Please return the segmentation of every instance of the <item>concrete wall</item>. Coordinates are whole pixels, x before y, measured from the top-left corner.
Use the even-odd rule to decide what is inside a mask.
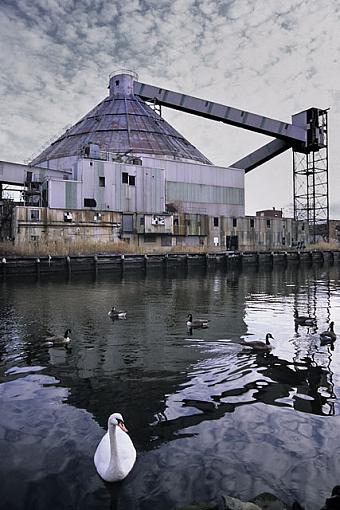
[[[244,250],[287,248],[291,246],[293,242],[300,241],[308,244],[308,225],[302,222],[297,223],[292,218],[271,218],[248,216],[239,218],[213,217],[209,217],[209,229],[208,244],[229,248],[228,243],[232,242],[237,244],[238,248]]]
[[[82,239],[83,241],[90,240],[94,240],[99,242],[116,241],[120,240],[121,226],[121,214],[108,211],[101,212],[86,210],[73,210],[30,207],[19,206],[15,208],[13,237],[16,245],[25,244],[34,241],[38,241],[42,242],[47,241],[73,240]]]
[[[294,241],[308,242],[308,233],[303,223],[298,224],[292,219],[250,217],[230,218],[221,216],[215,217],[197,214],[164,214],[160,215],[150,214],[120,213],[108,211],[61,209],[17,206],[14,210],[13,237],[17,245],[35,241],[57,241],[61,238],[71,240],[80,239],[84,240],[93,239],[97,241],[117,241],[121,239],[127,240],[131,243],[142,245],[167,246],[181,245],[186,246],[213,246],[231,250],[288,249]]]

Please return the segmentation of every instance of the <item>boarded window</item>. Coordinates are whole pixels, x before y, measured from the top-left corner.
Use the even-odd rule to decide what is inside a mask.
[[[172,237],[170,236],[162,236],[161,239],[161,246],[172,246]]]
[[[126,185],[129,181],[129,176],[127,172],[122,172],[122,183],[126,183]]]
[[[99,179],[99,187],[105,187],[105,178],[104,176],[100,176]]]
[[[122,228],[123,232],[133,232],[133,215],[128,214],[124,214],[122,217]]]
[[[30,217],[31,221],[39,221],[40,219],[40,210],[36,209],[31,209],[30,212]]]
[[[96,200],[92,198],[84,198],[84,207],[96,207],[97,203],[96,205]]]
[[[144,237],[144,242],[147,243],[154,243],[156,240],[156,236],[149,234],[145,234]]]

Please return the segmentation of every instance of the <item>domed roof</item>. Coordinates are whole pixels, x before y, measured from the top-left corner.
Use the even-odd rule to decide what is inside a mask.
[[[206,164],[210,164],[209,160],[180,134],[146,103],[133,93],[133,77],[129,74],[120,74],[110,77],[110,95],[100,103],[72,127],[68,129],[55,141],[30,163],[34,166],[49,160],[70,156],[80,155],[83,148],[89,143],[97,144],[101,150],[119,154],[142,154],[158,156],[167,156],[192,160]]]

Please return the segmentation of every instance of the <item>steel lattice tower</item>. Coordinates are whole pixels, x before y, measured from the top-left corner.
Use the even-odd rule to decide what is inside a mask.
[[[308,111],[312,114],[313,118],[308,119],[313,127],[311,138],[314,132],[318,131],[319,141],[322,140],[322,144],[318,143],[314,144],[312,138],[309,142],[309,151],[301,151],[301,148],[293,149],[293,180],[294,202],[294,219],[308,222],[310,239],[314,243],[320,240],[329,241],[329,204],[328,165],[328,127],[327,110],[322,110],[312,109]]]

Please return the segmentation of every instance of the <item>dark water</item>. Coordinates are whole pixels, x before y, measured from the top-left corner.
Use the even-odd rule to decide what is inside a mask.
[[[102,509],[171,509],[195,501],[212,500],[222,493],[248,500],[263,491],[271,492],[289,503],[297,500],[311,510],[319,509],[335,484],[340,484],[340,421],[339,412],[340,376],[340,345],[320,346],[318,333],[326,328],[331,320],[340,325],[340,267],[313,267],[299,271],[294,268],[230,273],[199,270],[138,273],[119,275],[80,276],[33,279],[9,279],[0,285],[0,509]],[[119,484],[106,484],[97,476],[93,463],[94,450],[105,430],[108,416],[117,410],[123,414],[138,453],[136,465],[126,480]],[[263,338],[267,332],[273,333],[275,347],[271,355],[253,354],[241,348],[241,339]],[[73,330],[70,349],[43,346],[45,336],[63,333],[68,326]],[[317,329],[301,327],[294,332],[293,308],[318,316]],[[208,330],[195,330],[191,336],[185,325],[187,312],[211,320]],[[114,322],[106,315],[113,302],[126,311],[129,319]]]

